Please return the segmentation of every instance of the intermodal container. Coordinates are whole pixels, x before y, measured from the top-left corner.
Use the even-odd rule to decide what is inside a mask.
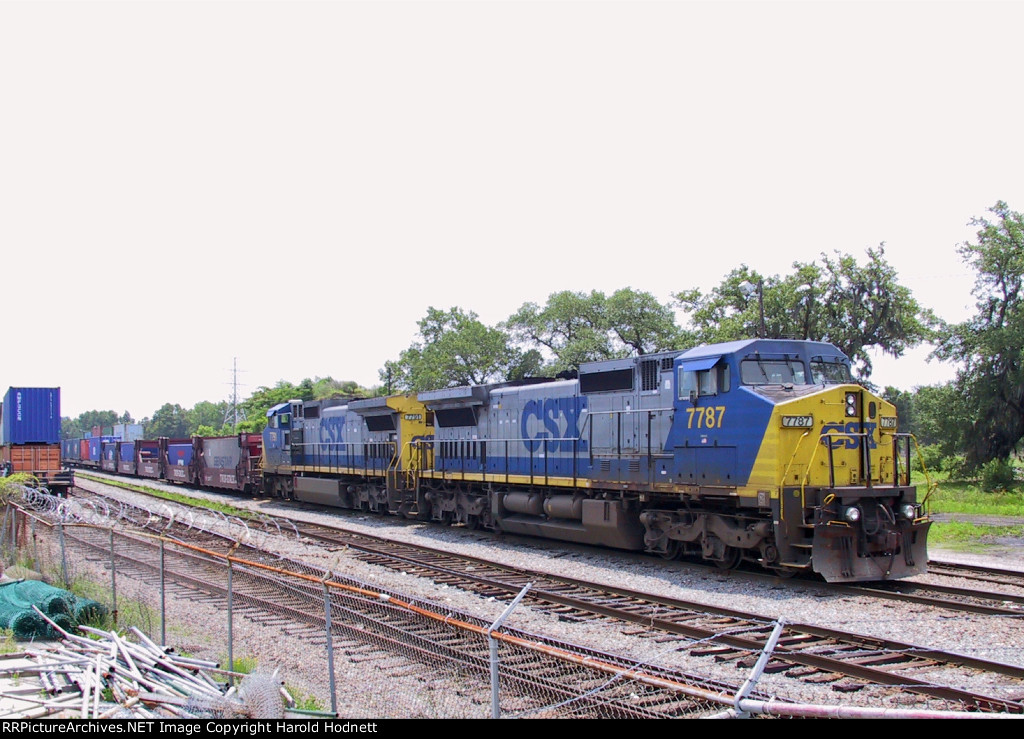
[[[102,436],[98,437],[92,437],[87,440],[88,446],[88,451],[86,455],[84,447],[82,462],[88,461],[94,466],[99,466],[104,458],[104,447],[117,440],[112,436]]]
[[[112,472],[116,472],[117,468],[118,454],[117,449],[119,442],[115,440],[103,442],[101,448],[101,469]]]
[[[160,456],[160,442],[157,440],[140,440],[135,444],[136,464],[136,472],[139,476],[158,479],[162,477],[162,464]]]
[[[143,435],[143,428],[141,424],[115,424],[113,427],[113,435],[119,438],[123,441],[127,441],[134,442],[142,439]]]
[[[73,439],[66,439],[61,442],[61,449],[62,459],[69,462],[74,462],[80,460],[81,456],[81,441],[78,437]]]
[[[0,445],[23,444],[60,444],[60,388],[23,388],[10,387],[4,397],[0,425]]]
[[[135,475],[136,473],[136,453],[135,448],[137,444],[133,441],[121,441],[118,446],[118,454],[117,471],[121,473]]]
[[[193,459],[193,448],[191,439],[168,439],[166,446],[166,452],[164,475],[167,480],[171,481],[191,483],[193,479],[192,463]]]

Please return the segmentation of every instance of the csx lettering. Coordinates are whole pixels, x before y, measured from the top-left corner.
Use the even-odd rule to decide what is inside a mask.
[[[539,450],[543,441],[545,450],[550,451],[572,452],[575,448],[579,453],[588,451],[587,440],[580,440],[579,418],[583,410],[583,404],[579,398],[550,398],[543,400],[538,399],[528,401],[523,408],[521,422],[521,435],[528,450],[534,452]],[[537,431],[538,420],[543,427],[543,431]]]
[[[726,410],[724,406],[706,406],[704,407],[687,407],[688,419],[687,427],[690,429],[696,428],[701,429],[706,429],[721,428],[723,424],[724,414]]]
[[[833,449],[845,448],[850,449],[855,449],[860,447],[862,431],[866,435],[869,450],[877,447],[874,435],[877,424],[872,422],[863,423],[863,429],[858,421],[851,421],[845,424],[840,423],[826,424],[822,427],[822,436],[833,434],[827,443]]]

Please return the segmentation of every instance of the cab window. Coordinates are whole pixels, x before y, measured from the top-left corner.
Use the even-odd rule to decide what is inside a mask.
[[[811,371],[811,384],[840,384],[852,382],[851,374],[848,366],[844,363],[839,362],[811,361],[810,365]]]
[[[805,371],[803,363],[795,360],[780,360],[746,359],[741,364],[741,381],[746,385],[797,384],[806,384]]]
[[[692,397],[701,396],[715,395],[729,391],[730,381],[728,366],[724,365],[719,365],[708,369],[696,371],[686,371],[680,368],[680,378],[678,384],[679,399],[687,399]]]

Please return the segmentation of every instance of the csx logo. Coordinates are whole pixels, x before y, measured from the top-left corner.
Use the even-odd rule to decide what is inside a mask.
[[[833,449],[845,448],[850,449],[860,448],[862,434],[866,434],[869,450],[877,447],[874,436],[877,423],[862,423],[855,421],[851,421],[845,424],[840,423],[826,424],[822,427],[822,436],[833,434],[827,444]]]
[[[581,399],[569,397],[531,400],[524,405],[521,420],[521,435],[528,450],[534,452],[539,450],[544,439],[544,448],[548,451],[570,452],[576,449],[582,453],[588,450],[587,440],[578,440],[580,433],[578,426],[580,416],[583,411]]]

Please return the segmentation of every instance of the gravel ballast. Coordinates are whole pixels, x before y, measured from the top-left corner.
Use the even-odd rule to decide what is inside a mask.
[[[964,614],[924,605],[905,605],[870,597],[834,595],[793,580],[755,581],[741,576],[695,569],[688,564],[519,537],[506,537],[345,511],[313,510],[276,500],[256,499],[195,491],[196,495],[276,517],[291,517],[443,549],[497,562],[755,614],[792,623],[819,625],[1015,665],[1024,661],[1024,635],[1021,618]],[[674,643],[636,637],[634,629],[610,627],[607,622],[573,623],[521,605],[507,624],[511,627],[649,662],[677,666],[705,677],[741,684],[747,674],[732,664],[688,657],[686,642]],[[297,541],[293,535],[260,536],[260,544],[284,556],[337,572],[373,586],[388,589],[485,619],[497,618],[508,604],[359,561],[343,552],[329,552],[314,543]],[[293,684],[317,693],[323,673],[306,678],[302,673],[309,669],[308,650],[288,639],[270,638],[253,625],[236,626],[250,645],[258,648],[260,662],[279,669]],[[885,694],[870,688],[840,695],[827,685],[811,684],[778,675],[764,675],[758,688],[791,700],[823,704],[888,705]],[[1024,691],[1013,682],[963,671],[962,675],[944,674],[941,682],[999,697],[1020,700]],[[1024,548],[1008,546],[996,558],[931,550],[930,558],[1024,570]],[[352,696],[351,715],[386,715],[379,696],[370,691],[358,701]],[[219,631],[217,609],[211,609],[206,623],[191,636],[178,632],[191,649],[200,650],[198,632],[209,637]],[[105,485],[104,491],[153,509],[171,505]],[[182,623],[196,625],[202,610],[194,604],[176,603]],[[952,584],[950,578],[924,575],[914,579]]]

